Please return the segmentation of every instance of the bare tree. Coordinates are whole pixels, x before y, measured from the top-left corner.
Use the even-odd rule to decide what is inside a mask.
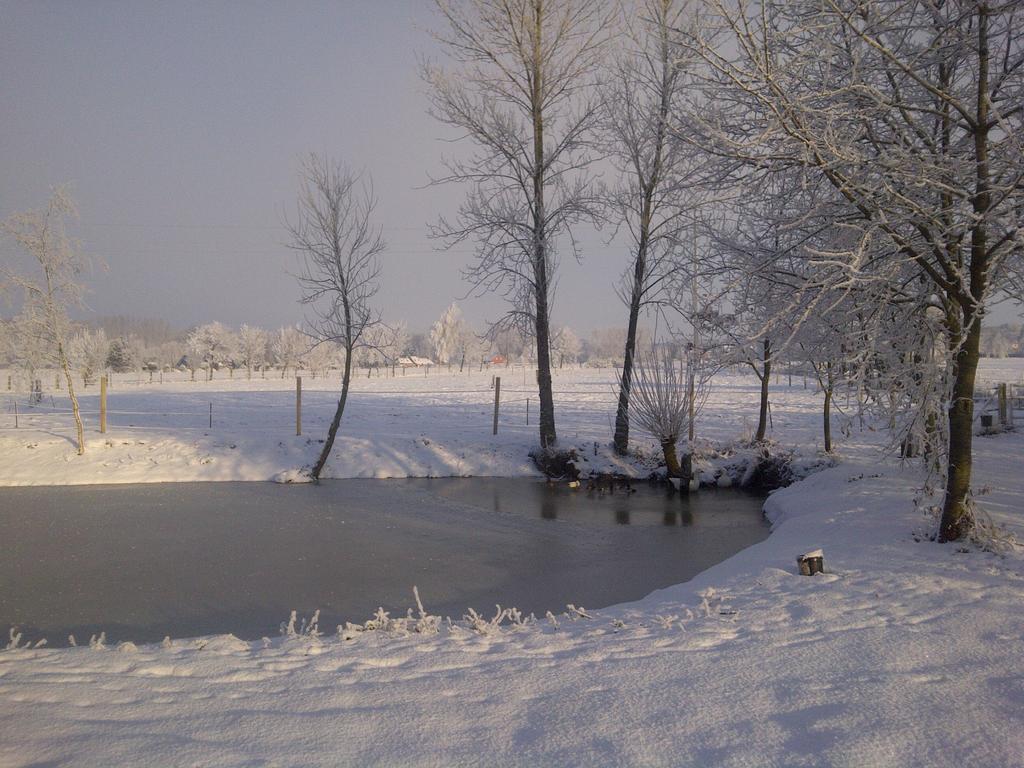
[[[630,236],[632,259],[620,282],[619,294],[629,311],[613,443],[616,453],[623,454],[628,450],[629,426],[629,404],[638,320],[642,308],[658,301],[678,267],[675,250],[687,210],[687,196],[681,188],[685,162],[694,154],[690,146],[674,138],[673,122],[681,107],[679,100],[686,74],[684,52],[675,43],[676,31],[689,23],[690,0],[639,0],[627,8],[625,46],[602,90],[605,108],[601,125],[608,153],[618,171],[620,181],[610,200]]]
[[[478,291],[501,291],[512,307],[491,331],[514,325],[534,338],[537,350],[540,446],[554,446],[556,438],[550,359],[550,314],[557,263],[556,242],[560,236],[569,235],[573,255],[579,255],[570,235],[572,224],[598,217],[599,207],[585,169],[590,160],[589,141],[599,109],[590,88],[608,37],[611,17],[607,4],[598,0],[434,0],[448,28],[436,36],[455,64],[451,73],[428,65],[423,73],[430,88],[433,115],[471,140],[476,150],[467,158],[446,160],[449,175],[437,181],[466,183],[471,188],[455,220],[441,219],[434,233],[452,245],[471,239],[478,245],[475,261],[465,274]]]
[[[66,381],[76,429],[78,455],[85,452],[84,430],[66,348],[69,329],[68,308],[81,303],[82,289],[79,278],[83,263],[75,245],[65,232],[65,218],[77,212],[65,187],[58,187],[53,193],[46,207],[39,210],[13,214],[2,226],[2,232],[13,238],[32,260],[41,273],[36,276],[21,274],[6,266],[2,269],[6,281],[22,291],[24,299],[20,315],[19,332],[37,339],[45,350],[50,350]]]
[[[344,358],[341,393],[323,448],[309,474],[317,482],[330,454],[341,422],[347,400],[355,351],[364,345],[367,332],[380,323],[379,316],[371,309],[370,302],[378,291],[379,257],[386,246],[379,229],[371,221],[376,202],[370,179],[327,157],[311,154],[302,165],[297,213],[294,220],[285,222],[292,239],[291,247],[300,253],[303,265],[297,277],[302,289],[302,303],[312,311],[307,319],[310,335],[316,343],[336,343],[344,350]]]

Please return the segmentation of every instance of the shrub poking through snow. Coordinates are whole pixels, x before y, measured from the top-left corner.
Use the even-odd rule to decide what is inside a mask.
[[[500,631],[500,624],[509,617],[509,609],[502,609],[500,605],[496,605],[496,613],[490,620],[486,620],[476,612],[473,608],[469,608],[467,613],[463,618],[471,630],[481,635],[488,635],[496,633]]]
[[[288,622],[281,622],[279,630],[280,634],[287,638],[307,637],[316,639],[320,637],[319,624],[320,611],[318,608],[307,622],[305,616],[299,623],[297,617],[297,612],[292,610]],[[295,627],[298,622],[298,628]]]
[[[423,634],[437,634],[439,630],[441,619],[439,616],[431,616],[425,610],[418,592],[418,588],[414,585],[413,590],[414,596],[417,606],[418,615],[413,623],[413,628],[416,633]],[[413,621],[410,608],[408,620]]]
[[[412,608],[408,609],[405,618],[391,618],[389,613],[379,607],[373,617],[362,625],[349,622],[337,626],[337,634],[340,640],[353,640],[360,634],[364,632],[381,632],[400,635],[417,634],[429,635],[438,633],[440,629],[442,618],[428,613],[425,609],[416,586],[413,586],[413,592],[417,607],[415,616]]]
[[[574,621],[578,619],[591,619],[594,617],[586,611],[583,607],[578,607],[572,604],[567,604],[567,616]]]
[[[22,632],[17,632],[15,627],[11,627],[9,631],[9,643],[6,645],[5,650],[14,650],[19,648],[22,637]]]

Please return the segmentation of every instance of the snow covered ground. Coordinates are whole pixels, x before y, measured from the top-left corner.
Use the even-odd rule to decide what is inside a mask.
[[[338,384],[336,378],[302,376],[303,436],[295,436],[295,378],[274,376],[249,380],[220,373],[213,382],[191,382],[186,373],[160,384],[117,375],[108,394],[108,432],[99,434],[99,394],[95,384],[80,395],[88,439],[85,456],[76,456],[73,425],[65,396],[47,390],[42,403],[30,408],[26,395],[0,397],[0,485],[27,485],[235,480],[264,480],[314,462],[334,410]],[[458,373],[409,371],[405,376],[354,378],[353,391],[325,477],[519,476],[537,473],[527,454],[537,442],[537,398],[532,369],[496,369],[493,373],[502,378],[499,435],[492,436],[494,394],[491,371]],[[630,471],[606,450],[613,430],[615,406],[615,370],[575,369],[556,371],[554,384],[557,425],[562,446],[577,446],[593,468]],[[772,435],[783,444],[813,452],[820,443],[820,396],[797,375],[791,381],[783,374],[773,386]],[[757,382],[752,375],[720,375],[699,426],[700,438],[728,441],[751,431],[756,422]],[[633,440],[655,456],[660,454],[656,443],[637,431]],[[15,400],[19,411],[15,430]]]
[[[454,620],[431,633],[431,621],[360,631],[320,627],[321,632],[252,643],[225,636],[139,647],[19,648],[0,653],[0,765],[851,765],[1024,766],[1024,553],[1019,546],[997,555],[972,546],[936,545],[922,535],[933,523],[911,501],[924,478],[873,451],[880,437],[854,427],[840,465],[772,495],[765,506],[774,527],[770,537],[689,581],[628,605],[500,626]],[[266,392],[263,413],[227,420],[222,432],[120,425],[107,436],[115,446],[93,450],[79,466],[58,423],[37,423],[33,438],[4,429],[0,460],[7,483],[259,478],[304,460],[310,447],[286,433],[287,392]],[[531,442],[534,429],[504,424],[496,441],[489,434],[487,378],[474,395],[426,395],[441,377],[396,394],[383,393],[401,379],[370,382],[379,392],[356,398],[335,475],[435,473],[525,473],[533,471],[518,450]],[[1024,538],[1024,433],[977,438],[976,493],[995,521]],[[580,443],[608,440],[608,374],[585,372],[561,380],[561,437]],[[818,425],[817,396],[783,380],[776,387],[773,418],[775,439],[813,454]],[[740,377],[722,382],[702,423],[708,438],[734,438],[752,414],[753,383]],[[822,546],[828,574],[796,576],[796,555]],[[252,396],[195,387],[192,403],[249,404]],[[270,431],[285,447],[249,454]],[[121,395],[156,400],[156,387]],[[162,447],[145,451],[154,435]]]

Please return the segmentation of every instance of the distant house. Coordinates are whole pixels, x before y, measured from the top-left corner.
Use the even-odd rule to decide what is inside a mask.
[[[410,356],[399,357],[397,362],[399,366],[404,368],[411,367],[429,367],[438,365],[435,362],[428,358],[410,355]]]
[[[493,365],[507,365],[508,361],[506,357],[502,355],[498,354],[493,356],[488,362],[488,364]]]

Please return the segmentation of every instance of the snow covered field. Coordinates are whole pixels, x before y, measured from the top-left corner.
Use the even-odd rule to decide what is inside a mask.
[[[423,622],[363,631],[320,626],[321,636],[302,635],[249,644],[228,636],[172,641],[162,646],[52,649],[23,647],[0,653],[0,765],[864,765],[1024,765],[1024,553],[1018,546],[999,556],[973,546],[936,545],[922,535],[932,523],[911,502],[923,476],[875,453],[883,437],[854,425],[840,464],[772,495],[765,506],[774,527],[771,537],[683,584],[607,610],[497,626]],[[3,428],[0,457],[4,483],[130,482],[175,479],[262,479],[309,460],[315,447],[289,433],[291,394],[278,379],[252,382],[119,387],[111,391],[111,410],[187,413],[214,402],[214,429],[151,416],[145,427],[112,415],[109,435],[92,434],[85,459],[76,458],[60,415],[39,415],[31,430]],[[332,476],[533,473],[524,451],[536,437],[525,425],[525,403],[507,405],[498,438],[490,436],[490,375],[363,380],[344,425]],[[976,494],[996,522],[1024,537],[1024,435],[1019,432],[976,438]],[[580,371],[555,379],[560,439],[582,446],[608,440],[612,402],[609,372]],[[773,437],[812,455],[819,432],[818,397],[795,378],[791,389],[784,377],[773,388]],[[754,380],[736,376],[720,381],[699,429],[709,439],[734,439],[754,416]],[[307,431],[314,439],[331,397],[304,382]],[[797,577],[795,555],[823,546],[828,574]],[[520,371],[501,382],[510,400],[528,396]],[[1019,381],[1020,368],[1000,366],[993,380]]]
[[[18,426],[15,430],[14,396],[4,396],[0,421],[0,483],[10,485],[242,480],[269,480],[279,473],[313,463],[336,403],[338,380],[303,376],[303,437],[295,436],[295,378],[247,378],[220,373],[214,382],[190,382],[186,373],[160,384],[117,376],[108,394],[108,432],[99,434],[99,390],[94,384],[80,396],[86,424],[87,450],[82,458],[75,454],[73,426],[66,399],[48,391],[40,405],[29,409],[25,395],[18,398]],[[494,394],[488,370],[459,373],[409,371],[405,376],[354,378],[353,391],[325,477],[518,476],[537,473],[526,453],[537,443],[537,400],[532,368],[494,369],[502,379],[499,435],[492,436]],[[615,411],[614,369],[564,369],[555,373],[555,408],[561,444],[578,447],[591,463],[605,469],[627,470],[608,451]],[[820,442],[820,398],[809,381],[806,391],[801,378],[782,375],[773,386],[772,436],[783,444],[812,452]],[[727,441],[750,432],[757,419],[757,383],[753,376],[724,374],[719,377],[699,425],[699,437]],[[655,455],[660,454],[656,443],[637,431],[633,439]]]

